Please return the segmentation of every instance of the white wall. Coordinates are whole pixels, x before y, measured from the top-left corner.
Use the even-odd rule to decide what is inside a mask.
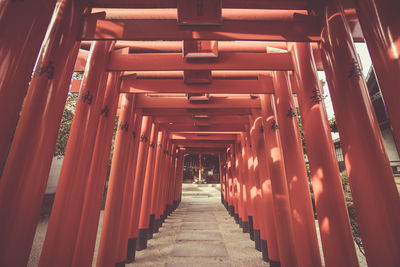
[[[60,173],[63,160],[63,158],[60,158],[54,157],[52,162],[51,169],[49,175],[46,189],[45,194],[52,194],[56,192],[57,185]]]

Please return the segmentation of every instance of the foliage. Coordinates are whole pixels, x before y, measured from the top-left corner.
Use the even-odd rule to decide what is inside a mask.
[[[303,152],[306,159],[307,159],[306,145],[304,137],[303,128],[301,120],[301,117],[299,108],[296,108],[296,110],[298,121],[300,133],[302,142]]]
[[[335,117],[334,117],[330,119],[329,122],[331,132],[338,132],[337,128],[336,121]]]
[[[69,93],[62,118],[59,132],[55,150],[54,155],[60,157],[64,156],[65,151],[68,140],[70,129],[71,127],[77,100],[78,100],[78,94],[76,93]]]

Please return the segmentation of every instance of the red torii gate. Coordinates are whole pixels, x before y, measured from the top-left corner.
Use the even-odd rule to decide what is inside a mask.
[[[98,262],[98,266],[122,265],[133,260],[137,237],[141,236],[138,249],[145,248],[143,236],[150,236],[179,203],[183,152],[208,151],[195,146],[206,146],[224,158],[223,201],[229,211],[256,242],[256,248],[263,251],[263,259],[285,266],[321,266],[292,92],[297,94],[307,148],[325,263],[334,266],[358,266],[330,133],[316,72],[318,68],[325,70],[335,112],[351,188],[368,264],[372,266],[400,266],[400,200],[365,83],[361,76],[359,64],[353,41],[367,41],[397,144],[400,139],[400,114],[398,107],[400,75],[400,34],[396,11],[400,4],[381,0],[358,0],[343,9],[339,0],[329,0],[319,5],[305,1],[205,1],[201,15],[196,12],[196,1],[158,1],[97,0],[88,2],[75,0],[21,1],[6,0],[0,6],[1,43],[0,106],[0,134],[0,266],[25,266],[28,259],[72,72],[86,66],[83,81],[72,83],[72,90],[80,93],[47,234],[39,266],[79,266],[91,264],[99,213],[98,200],[102,193],[115,118],[119,120]],[[77,62],[81,42],[85,48],[93,40],[89,53],[82,52]],[[171,40],[171,43],[140,43],[135,41]],[[235,44],[237,40],[262,42],[254,44]],[[128,12],[124,8],[148,8]],[[177,41],[184,40],[179,50]],[[284,42],[273,45],[271,41]],[[247,94],[238,97],[231,94]]]

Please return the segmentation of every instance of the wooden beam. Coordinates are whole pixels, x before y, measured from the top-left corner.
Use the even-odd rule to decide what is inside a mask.
[[[138,95],[136,98],[136,108],[151,109],[162,109],[175,108],[186,109],[206,109],[210,108],[217,109],[221,109],[233,107],[238,108],[260,108],[260,101],[258,98],[252,99],[250,97],[245,99],[237,98],[212,97],[207,103],[203,104],[194,104],[190,102],[185,98],[161,97],[150,97],[143,95]]]
[[[179,140],[226,140],[235,141],[237,138],[237,136],[233,134],[198,134],[180,133],[171,133],[169,136],[170,139]]]
[[[143,108],[143,115],[150,116],[173,116],[188,115],[201,114],[213,116],[216,115],[251,115],[252,113],[251,108],[238,108],[230,107],[232,108],[219,109],[199,108],[185,109],[173,108],[165,109]]]
[[[224,20],[222,25],[216,26],[180,26],[175,19],[131,19],[127,20],[107,19],[89,16],[83,18],[83,25],[80,39],[83,40],[184,40],[249,40],[272,41],[305,42],[315,42],[320,40],[320,25],[317,17],[303,15],[295,16],[290,20],[286,19],[256,20]]]
[[[222,80],[213,80],[211,84],[184,84],[183,80],[177,79],[138,79],[134,76],[127,76],[122,78],[120,93],[150,93],[154,92],[163,93],[217,93],[240,94],[240,93],[255,94],[274,93],[272,79],[270,76],[265,76],[259,80],[234,80],[236,79],[229,80],[226,79]]]
[[[222,8],[231,8],[254,9],[293,9],[297,10],[302,9],[306,10],[310,8],[310,4],[308,0],[245,0],[247,1],[239,0],[226,0],[222,1]],[[128,0],[94,0],[90,2],[92,7],[122,8],[177,8],[177,0],[134,0],[136,1]]]
[[[200,127],[191,125],[181,124],[172,124],[174,125],[166,124],[160,124],[159,130],[165,130],[171,132],[241,132],[245,131],[244,127],[245,126],[236,124],[216,125],[211,125],[207,127]]]
[[[170,117],[172,116],[160,117],[155,117],[154,120],[160,123],[176,123],[201,125],[212,124],[230,124],[233,122],[241,124],[245,124],[250,122],[249,121],[248,116],[214,116],[207,119],[197,119],[192,117],[194,116],[182,115],[183,116]]]
[[[172,140],[172,143],[175,144],[182,146],[191,147],[225,147],[230,145],[234,143],[234,141],[225,140],[221,141],[217,140]]]
[[[112,53],[108,66],[108,71],[145,71],[168,70],[292,70],[293,66],[290,53],[263,54],[261,53],[220,53],[217,60],[204,60],[188,61],[183,58],[181,53],[158,53],[136,54],[118,54]]]

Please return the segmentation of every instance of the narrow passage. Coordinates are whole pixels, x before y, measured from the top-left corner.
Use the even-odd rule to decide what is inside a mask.
[[[250,240],[249,234],[245,234],[239,226],[228,213],[220,201],[220,192],[217,188],[210,185],[192,185],[184,184],[182,200],[179,207],[166,219],[159,233],[155,233],[153,239],[148,241],[148,248],[142,251],[136,251],[136,261],[132,264],[126,266],[165,266],[169,267],[202,266],[214,266],[218,267],[241,266],[270,266],[263,261],[260,253],[254,249],[254,242]]]

